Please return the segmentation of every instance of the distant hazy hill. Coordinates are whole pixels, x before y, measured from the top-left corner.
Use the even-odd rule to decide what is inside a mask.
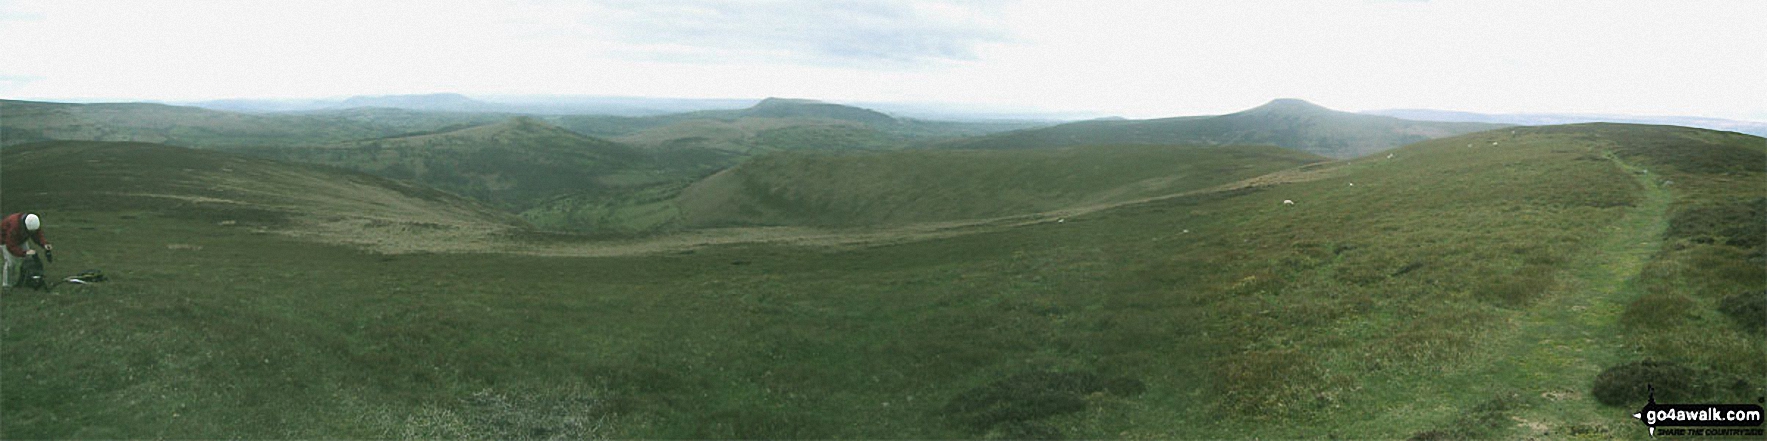
[[[1279,99],[1258,107],[1229,115],[1184,117],[1144,120],[1096,120],[1064,124],[1052,127],[1018,131],[951,143],[949,147],[991,149],[1039,148],[1100,144],[1201,144],[1208,145],[1269,144],[1337,158],[1355,157],[1423,140],[1504,127],[1496,124],[1427,122],[1335,111],[1297,99]]]
[[[871,125],[898,123],[896,118],[872,110],[811,100],[795,99],[768,98],[747,109],[737,111],[738,115],[745,117],[786,118],[794,117],[827,119],[849,121]]]
[[[423,112],[394,109],[358,109],[286,114],[245,114],[192,107],[142,103],[77,104],[0,100],[0,146],[50,140],[137,141],[195,147],[312,145],[433,130],[450,126],[491,122],[508,116],[446,112]]]
[[[514,117],[523,107],[507,107],[452,94],[355,97],[320,108],[276,113],[245,113],[149,103],[79,104],[0,100],[0,146],[50,140],[140,141],[195,147],[279,146],[310,146],[491,123]],[[769,99],[746,109],[701,111],[644,117],[585,115],[545,117],[550,122],[580,134],[617,140],[647,148],[705,148],[737,153],[808,149],[866,149],[893,148],[940,139],[993,133],[1038,126],[1027,122],[956,122],[903,119],[861,108],[804,100]],[[278,105],[277,101],[236,100],[219,103],[247,109]]]
[[[170,104],[186,105],[216,110],[257,113],[318,111],[360,107],[399,108],[409,110],[492,112],[554,115],[587,114],[629,116],[644,116],[707,110],[744,108],[755,103],[753,99],[712,99],[542,95],[532,96],[495,96],[474,98],[456,94],[430,94],[426,95],[401,95],[361,96],[339,99],[230,99],[175,103]]]
[[[1711,118],[1667,116],[1646,116],[1579,114],[1491,114],[1423,109],[1393,109],[1361,112],[1367,114],[1388,116],[1421,121],[1473,122],[1532,126],[1600,122],[1670,125],[1739,132],[1760,136],[1767,136],[1767,123]]]
[[[357,96],[346,99],[334,107],[345,108],[378,107],[426,111],[470,112],[489,112],[506,111],[508,107],[471,99],[459,94],[444,93],[440,94],[370,96]]]
[[[178,220],[196,228],[246,228],[364,243],[381,241],[373,231],[410,233],[431,240],[449,240],[470,236],[475,237],[526,226],[518,217],[478,202],[419,185],[332,168],[254,158],[214,151],[145,143],[122,142],[54,141],[9,147],[0,154],[0,164],[4,164],[5,209],[55,213],[124,212]],[[159,238],[161,245],[189,239]]]
[[[1130,145],[1034,150],[913,150],[855,154],[782,153],[758,157],[686,188],[679,200],[686,224],[694,226],[779,225],[856,226],[984,218],[1037,212],[1083,205],[1117,202],[1180,192],[1230,182],[1325,159],[1317,156],[1268,146],[1222,148]]]
[[[303,162],[331,165],[393,178],[412,180],[521,211],[539,200],[567,193],[623,185],[643,184],[660,179],[650,155],[623,145],[571,132],[530,117],[518,117],[498,123],[414,135],[348,142],[323,146],[258,148],[241,150],[256,155]]]

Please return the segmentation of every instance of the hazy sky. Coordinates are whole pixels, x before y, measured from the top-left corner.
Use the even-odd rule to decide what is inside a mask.
[[[1342,110],[1429,108],[1486,112],[1574,112],[1705,116],[1767,121],[1767,1],[1145,1],[708,1],[492,1],[284,0],[160,1],[0,0],[0,97],[22,99],[129,99],[174,101],[245,97],[287,98],[446,92],[480,95],[556,94],[723,98],[797,97],[828,100],[972,103],[1016,110],[1089,111],[1135,118],[1232,112],[1278,97],[1297,97]]]

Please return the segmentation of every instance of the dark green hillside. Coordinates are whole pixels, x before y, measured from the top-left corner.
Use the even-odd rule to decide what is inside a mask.
[[[657,169],[651,155],[616,143],[579,135],[533,118],[519,117],[503,122],[436,133],[348,142],[318,147],[288,147],[245,149],[239,151],[272,158],[337,166],[392,178],[410,180],[490,202],[517,211],[528,209],[542,200],[571,193],[618,186],[645,184],[686,177]]]
[[[950,143],[955,148],[1005,149],[1038,148],[1099,144],[1197,144],[1204,145],[1269,144],[1336,158],[1356,157],[1424,140],[1503,127],[1495,124],[1427,122],[1335,111],[1297,99],[1278,99],[1259,107],[1228,115],[1117,121],[1085,121],[1046,128],[1017,131]]]
[[[96,104],[72,104],[0,100],[0,145],[11,145],[48,140],[153,142],[191,147],[269,146],[312,145],[440,129],[445,127],[490,122],[508,117],[480,114],[419,112],[393,109],[358,109],[291,114],[244,114],[189,107],[142,103]]]
[[[862,150],[881,149],[904,146],[905,140],[863,125],[846,121],[793,118],[751,118],[730,120],[710,119],[692,119],[642,131],[613,139],[628,144],[659,150],[689,148],[721,150],[742,154],[754,154],[785,150]]]
[[[1218,185],[1324,159],[1275,147],[1096,146],[1064,149],[1025,151],[968,151],[916,150],[860,154],[778,154],[759,157],[687,187],[679,199],[685,222],[694,226],[780,225],[856,226],[987,218],[1119,202],[1164,195]]]
[[[835,247],[785,239],[653,253],[605,253],[615,242],[560,235],[502,234],[468,254],[433,237],[404,249],[354,247],[345,238],[426,235],[430,227],[368,229],[378,224],[327,222],[365,229],[355,237],[278,234],[317,226],[247,224],[238,210],[200,219],[191,214],[331,193],[271,178],[317,168],[274,169],[269,161],[170,157],[191,167],[106,150],[60,155],[37,145],[0,150],[0,210],[39,210],[58,249],[53,274],[100,267],[115,278],[100,286],[0,292],[0,438],[618,438],[1213,439],[1230,438],[1469,439],[1650,438],[1631,414],[1644,402],[1641,383],[1657,384],[1660,403],[1750,403],[1767,394],[1767,340],[1758,326],[1767,271],[1758,251],[1767,173],[1767,142],[1757,137],[1676,127],[1579,125],[1484,132],[1417,143],[1380,155],[1291,169],[1235,186],[1027,224],[993,224],[942,238]],[[242,202],[98,204],[119,186],[178,199],[205,197]],[[265,165],[252,187],[225,175],[233,160]],[[529,255],[530,247],[568,255],[573,246],[586,258]],[[435,198],[377,198],[393,207]],[[889,233],[889,227],[817,233]],[[654,239],[692,241],[711,231]],[[373,214],[377,203],[348,209]]]

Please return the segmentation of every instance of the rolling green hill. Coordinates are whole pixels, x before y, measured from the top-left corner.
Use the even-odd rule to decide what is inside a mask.
[[[503,122],[431,133],[340,143],[315,147],[271,147],[236,150],[244,153],[293,161],[331,165],[398,179],[410,180],[489,202],[519,212],[534,207],[542,201],[562,195],[661,182],[695,177],[694,163],[671,169],[658,162],[658,156],[605,140],[580,135],[529,117],[517,117]],[[705,167],[722,166],[722,161],[712,157],[715,162]]]
[[[1394,118],[1335,111],[1296,99],[1279,99],[1258,107],[1229,115],[1184,117],[1144,120],[1100,120],[1071,123],[1045,128],[1016,131],[949,143],[949,147],[973,149],[1010,149],[1102,144],[1193,144],[1206,145],[1269,144],[1336,158],[1356,157],[1424,140],[1503,127],[1495,124],[1410,121]]]
[[[279,114],[243,114],[191,107],[144,103],[74,104],[0,100],[0,146],[51,140],[152,142],[190,147],[267,146],[313,145],[434,130],[452,126],[479,124],[509,118],[500,115],[439,112],[423,112],[394,109],[361,109]]]
[[[259,204],[331,194],[275,179],[285,173],[384,181],[341,171],[222,156],[120,156],[129,150],[65,150],[37,145],[0,150],[0,209],[41,211],[59,255],[51,274],[101,267],[115,279],[95,286],[0,293],[1,438],[1067,438],[1178,439],[1332,437],[1362,439],[1649,438],[1632,414],[1644,403],[1647,382],[1662,403],[1750,403],[1767,393],[1767,268],[1761,219],[1767,209],[1767,140],[1753,136],[1675,127],[1592,124],[1481,132],[1416,143],[1376,156],[1304,166],[1231,186],[1148,200],[1045,222],[996,225],[959,235],[865,246],[828,247],[784,240],[623,255],[599,253],[617,243],[566,235],[502,234],[476,254],[453,247],[367,248],[346,238],[422,234],[421,227],[327,236],[259,233],[231,203],[176,202],[197,196]],[[263,165],[252,186],[227,177],[229,160]],[[117,204],[102,203],[118,190],[170,195]],[[527,255],[540,246],[601,257]]]
[[[1040,124],[1020,122],[965,122],[931,121],[897,118],[868,109],[811,100],[768,98],[747,109],[703,111],[645,117],[598,116],[590,115],[549,117],[548,121],[582,134],[608,138],[634,145],[655,149],[691,147],[722,150],[745,154],[792,150],[869,150],[907,147],[943,139],[987,134],[1034,127]]]
[[[686,226],[766,225],[861,226],[972,219],[1028,214],[1065,208],[1127,201],[1209,187],[1325,159],[1275,147],[1092,146],[1088,147],[1027,151],[968,151],[914,150],[858,154],[788,153],[758,157],[693,184],[678,199]]]

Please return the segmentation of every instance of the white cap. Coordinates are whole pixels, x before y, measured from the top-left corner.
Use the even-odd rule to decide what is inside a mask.
[[[24,217],[24,224],[27,231],[31,231],[33,232],[38,230],[40,226],[40,220],[38,216],[34,214],[26,214]]]

